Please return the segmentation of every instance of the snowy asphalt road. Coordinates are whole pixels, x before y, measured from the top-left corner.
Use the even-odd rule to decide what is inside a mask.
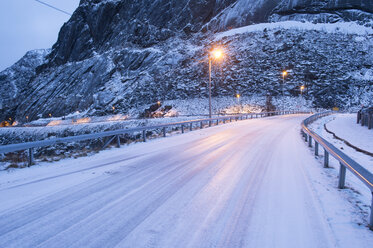
[[[353,247],[362,247],[373,239],[364,230],[355,230],[350,223],[344,224],[345,220],[337,219],[339,208],[328,209],[320,198],[321,193],[339,206],[338,193],[315,188],[313,177],[321,171],[320,166],[299,135],[300,123],[306,115],[296,115],[243,121],[152,141],[103,152],[94,156],[61,162],[61,166],[41,166],[29,169],[31,173],[17,171],[9,175],[10,179],[0,181],[0,247],[200,247]]]

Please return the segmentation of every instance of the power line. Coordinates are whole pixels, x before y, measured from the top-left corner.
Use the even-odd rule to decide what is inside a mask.
[[[37,2],[46,6],[54,9],[58,11],[68,15],[71,16],[72,14],[58,8],[46,3],[39,0],[34,0]]]

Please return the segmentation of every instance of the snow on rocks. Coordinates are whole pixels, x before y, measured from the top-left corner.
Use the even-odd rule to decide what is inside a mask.
[[[260,32],[265,29],[269,30],[280,29],[288,29],[299,30],[303,31],[312,30],[330,33],[357,34],[356,35],[373,35],[373,28],[368,27],[352,22],[330,23],[315,23],[292,21],[283,21],[285,22],[265,23],[257,24],[229,30],[224,32],[218,33],[215,37],[216,40],[220,40],[224,37],[234,36],[234,35],[252,32]],[[358,41],[362,41],[360,36]]]

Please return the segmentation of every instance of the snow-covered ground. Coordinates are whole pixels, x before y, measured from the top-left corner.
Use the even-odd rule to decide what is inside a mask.
[[[324,124],[326,124],[327,128],[341,137],[360,148],[369,150],[372,145],[373,141],[371,137],[372,130],[368,130],[366,127],[362,127],[356,123],[356,114],[335,114],[319,119],[310,125],[311,129],[327,140],[350,157],[368,170],[373,173],[373,157],[359,152],[345,144],[344,142],[334,138],[332,134],[328,133],[324,128]],[[357,205],[364,213],[367,219],[370,213],[370,206],[372,199],[372,195],[369,189],[358,179],[351,173],[347,170],[346,183],[347,189],[342,191],[347,195],[351,193],[353,197],[347,196],[350,202]],[[330,163],[331,169],[325,169],[325,173],[333,180],[335,185],[338,185],[339,162],[332,157],[330,157]],[[323,151],[321,151],[321,156],[317,157],[321,165],[323,162]]]
[[[163,102],[161,106],[172,106],[172,110],[176,116],[157,118],[137,119],[144,110],[150,107],[150,105],[144,105],[130,110],[128,114],[120,114],[104,116],[87,116],[87,112],[75,113],[66,116],[65,121],[60,117],[43,118],[29,123],[29,127],[23,127],[21,126],[0,128],[0,145],[19,143],[30,141],[40,140],[57,137],[61,137],[112,130],[145,126],[157,125],[163,123],[171,123],[206,118],[208,117],[208,99],[195,98],[184,100],[171,100]],[[265,111],[266,96],[242,96],[239,100],[233,97],[226,97],[212,98],[212,107],[214,115],[221,114],[256,113]],[[314,111],[311,101],[307,101],[303,98],[297,97],[288,97],[274,97],[272,101],[273,105],[275,105],[277,110],[285,110]]]
[[[143,120],[138,120],[140,116],[151,104],[146,104],[131,109],[125,114],[120,113],[104,116],[90,116],[87,111],[81,112],[77,111],[66,116],[64,121],[61,117],[41,118],[25,124],[29,126],[53,126],[74,125],[74,126],[87,124],[91,126],[99,125],[103,123],[114,123],[126,121],[132,121],[136,120],[141,122]],[[258,113],[264,111],[266,103],[266,96],[243,96],[241,95],[239,99],[232,97],[212,97],[212,111],[214,115],[225,114],[250,113]],[[171,106],[172,108],[170,112],[165,117],[166,122],[173,121],[172,117],[182,117],[201,118],[207,116],[209,112],[208,99],[204,98],[190,98],[192,99],[176,100],[168,100],[161,103],[160,109],[165,106]],[[308,111],[313,110],[312,106],[312,102],[300,97],[279,96],[277,97],[273,97],[272,104],[279,110],[293,110]],[[158,118],[155,122],[161,122]],[[0,128],[0,134],[2,130],[6,130]]]
[[[332,134],[328,133],[324,128],[324,124],[331,131],[335,133],[339,137],[346,140],[353,145],[369,152],[372,152],[373,144],[373,131],[361,126],[356,123],[356,114],[335,114],[323,118],[311,124],[311,128],[317,133],[323,137],[345,153],[357,162],[373,173],[373,157],[357,151],[344,143],[343,141],[334,138]]]
[[[316,160],[300,136],[300,123],[307,115],[293,115],[243,121],[196,131],[109,150],[90,157],[66,160],[50,164],[41,164],[33,167],[0,172],[0,247],[207,247],[369,247],[373,241],[373,233],[366,227],[367,219],[364,213],[347,199],[356,197],[352,192],[338,190],[329,176]]]
[[[335,133],[339,137],[347,141],[353,145],[366,151],[373,153],[373,130],[369,130],[366,126],[362,126],[357,123],[357,114],[356,113],[352,114],[339,114],[334,116],[332,121],[326,123],[327,129]],[[373,162],[373,157],[372,160]]]
[[[353,22],[324,23],[316,23],[293,21],[285,21],[281,22],[267,23],[256,24],[234,29],[224,32],[217,34],[216,38],[217,40],[221,39],[225,37],[251,32],[256,32],[261,31],[265,29],[269,30],[276,29],[284,29],[307,30],[314,30],[321,31],[329,33],[334,33],[355,34],[363,36],[373,34],[373,29]],[[365,41],[367,38],[361,37],[356,39],[358,41]]]

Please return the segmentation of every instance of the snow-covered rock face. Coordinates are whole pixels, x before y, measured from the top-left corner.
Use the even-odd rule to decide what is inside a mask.
[[[12,66],[5,70],[0,73],[0,116],[1,120],[11,118],[16,116],[16,109],[19,104],[24,100],[24,94],[27,90],[27,88],[31,86],[28,84],[36,74],[35,68],[45,63],[45,59],[46,55],[50,53],[49,49],[45,50],[36,50],[27,52],[25,56]]]
[[[356,21],[362,24],[368,24],[372,25],[373,1],[371,0],[322,0],[318,1],[310,0],[285,0],[278,4],[270,16],[269,20],[274,21],[283,21],[290,20],[309,21],[317,23],[324,22],[351,21]]]
[[[170,38],[182,29],[185,33],[210,30],[215,32],[268,21],[301,20],[317,22],[358,21],[366,23],[372,20],[373,0],[340,0],[328,1],[322,0],[318,1],[310,0],[286,0],[280,1],[272,0],[173,0],[109,1],[86,0],[81,2],[80,6],[74,14],[70,21],[61,29],[61,33],[50,57],[52,62],[58,64],[85,59],[92,56],[96,52],[101,53],[115,46],[126,46],[127,42],[144,47],[148,47]]]
[[[327,1],[301,0],[297,1],[251,0],[138,0],[81,0],[80,5],[71,18],[61,29],[58,40],[50,53],[45,53],[34,59],[27,55],[21,60],[29,62],[26,74],[13,66],[0,74],[0,91],[3,108],[0,112],[0,121],[11,117],[23,121],[27,115],[31,120],[46,115],[60,116],[77,111],[88,110],[89,114],[103,115],[112,112],[112,106],[117,111],[125,112],[130,108],[160,100],[181,99],[206,96],[207,64],[203,62],[214,38],[213,33],[244,26],[253,23],[282,20],[305,20],[316,22],[357,21],[368,26],[372,23],[373,1]],[[220,69],[214,72],[214,96],[234,96],[238,91],[242,94],[280,94],[279,73],[282,69],[293,70],[288,79],[291,83],[284,86],[286,94],[297,95],[299,84],[312,84],[319,85],[308,90],[309,98],[315,96],[317,106],[343,105],[351,92],[348,82],[352,81],[356,84],[366,84],[366,80],[358,79],[357,74],[366,72],[372,69],[371,36],[363,35],[330,34],[322,31],[272,30],[264,32],[264,27],[261,31],[224,38],[222,42],[230,49],[228,57]],[[365,88],[359,86],[358,92],[365,92]],[[13,87],[15,78],[17,87]]]

